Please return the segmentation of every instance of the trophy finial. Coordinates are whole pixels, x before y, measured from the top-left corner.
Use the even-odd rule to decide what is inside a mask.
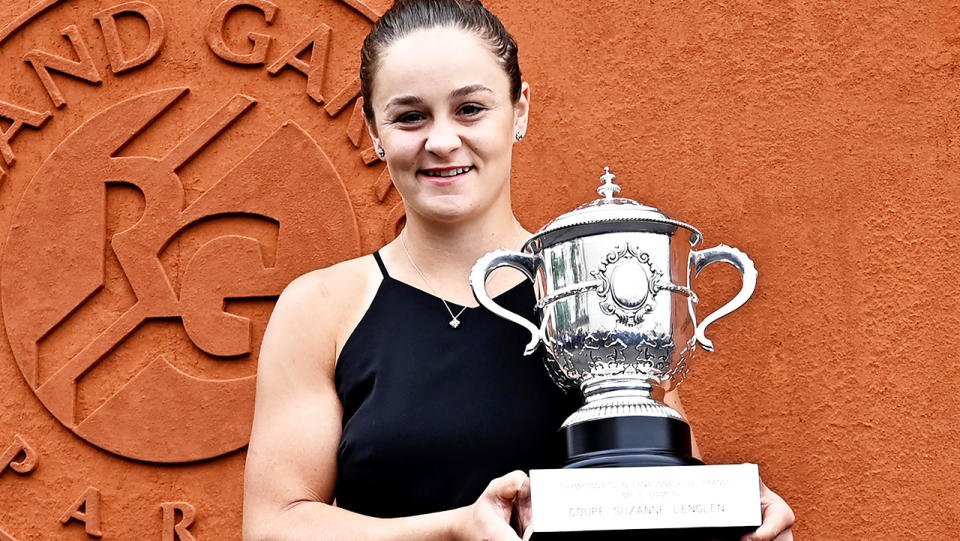
[[[613,182],[616,178],[616,176],[610,172],[609,166],[604,167],[605,174],[600,177],[604,184],[597,188],[597,192],[606,199],[612,199],[615,195],[621,191],[621,187]]]

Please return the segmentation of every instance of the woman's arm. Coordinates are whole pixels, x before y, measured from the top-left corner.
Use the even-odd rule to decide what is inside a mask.
[[[680,413],[686,420],[686,416],[677,390],[674,389],[665,393],[663,399],[664,403]],[[695,437],[691,429],[691,441],[692,455],[694,458],[701,459],[701,455]]]
[[[509,525],[512,501],[526,476],[516,473],[494,480],[479,500],[471,506],[443,512],[397,519],[377,519],[332,506],[336,481],[336,452],[340,440],[342,408],[334,388],[334,373],[337,331],[345,312],[340,308],[356,305],[359,287],[347,287],[357,276],[343,276],[343,270],[335,267],[303,276],[289,285],[278,300],[262,342],[258,370],[255,413],[246,463],[244,491],[243,541],[358,540],[436,540],[480,538],[518,540]]]

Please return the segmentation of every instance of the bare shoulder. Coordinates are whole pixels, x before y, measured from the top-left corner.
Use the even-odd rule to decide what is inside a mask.
[[[362,317],[376,292],[381,276],[375,262],[371,256],[363,256],[325,268],[312,271],[300,276],[287,285],[277,301],[264,338],[264,349],[284,349],[287,359],[291,355],[298,357],[309,356],[323,363],[327,369],[331,369],[342,344]]]
[[[332,266],[311,271],[298,277],[288,284],[281,294],[278,304],[283,309],[311,305],[319,301],[328,302],[341,302],[357,295],[369,285],[370,278],[377,277],[376,270],[375,264],[370,256],[364,256],[336,264]]]

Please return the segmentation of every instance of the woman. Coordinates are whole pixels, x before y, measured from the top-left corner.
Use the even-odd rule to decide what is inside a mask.
[[[388,540],[476,539],[515,540],[528,524],[528,480],[521,470],[562,465],[562,446],[556,428],[573,406],[549,381],[541,363],[519,357],[526,339],[521,329],[476,306],[466,277],[478,257],[498,247],[518,249],[529,236],[512,213],[510,194],[511,150],[526,134],[530,99],[529,85],[521,82],[515,43],[494,15],[472,0],[399,1],[379,20],[363,45],[361,73],[367,125],[379,155],[385,160],[406,208],[406,226],[398,238],[374,254],[306,274],[290,284],[279,298],[261,346],[255,415],[246,466],[243,539],[381,539]],[[487,289],[506,307],[533,316],[533,290],[515,275],[493,275]],[[755,539],[790,539],[791,511],[764,486],[765,520]],[[666,398],[679,408],[675,394]]]

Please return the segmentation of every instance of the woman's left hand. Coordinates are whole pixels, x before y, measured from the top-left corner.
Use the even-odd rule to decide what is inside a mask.
[[[513,502],[512,525],[517,533],[524,541],[529,540],[533,533],[532,526],[532,517],[530,491],[530,481],[528,477],[520,487]]]
[[[743,536],[740,541],[793,541],[792,526],[795,521],[795,516],[791,508],[781,497],[771,490],[761,481],[760,499],[761,503],[761,516],[762,524],[756,531]]]

